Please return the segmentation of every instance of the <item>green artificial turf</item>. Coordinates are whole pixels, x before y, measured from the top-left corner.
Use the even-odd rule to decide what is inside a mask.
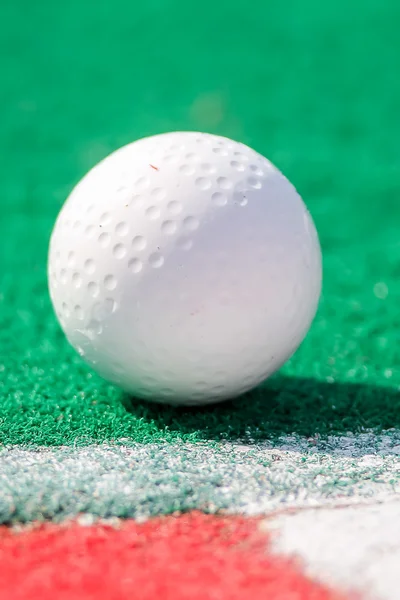
[[[199,6],[178,0],[154,0],[139,4],[126,0],[52,2],[20,0],[0,4],[1,111],[0,214],[0,444],[57,445],[119,440],[149,442],[165,439],[263,439],[292,431],[304,435],[400,427],[400,349],[399,345],[400,257],[400,38],[398,32],[400,5],[397,0],[341,0],[326,5],[316,0],[277,2],[257,0],[250,4],[204,1]],[[67,344],[51,311],[46,282],[46,258],[48,241],[53,222],[67,194],[91,166],[117,147],[143,136],[178,129],[210,131],[246,142],[271,159],[293,182],[309,206],[319,231],[324,257],[324,289],[319,312],[306,341],[280,374],[263,388],[236,402],[205,409],[180,410],[134,402],[93,374]]]

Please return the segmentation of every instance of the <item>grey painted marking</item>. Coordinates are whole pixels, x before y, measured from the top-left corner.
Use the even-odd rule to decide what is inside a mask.
[[[86,512],[101,517],[145,517],[180,510],[199,509],[214,512],[221,510],[255,515],[289,507],[368,501],[393,497],[400,492],[400,431],[390,431],[377,437],[372,433],[309,440],[295,436],[285,436],[275,445],[267,443],[260,445],[224,443],[127,445],[128,441],[113,445],[101,445],[82,448],[41,448],[32,450],[15,447],[0,450],[0,523],[24,522],[36,519],[61,519]]]

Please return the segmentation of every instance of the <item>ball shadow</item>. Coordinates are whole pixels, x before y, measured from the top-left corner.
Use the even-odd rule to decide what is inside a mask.
[[[311,378],[287,377],[279,375],[272,378],[264,385],[234,401],[203,407],[172,407],[144,402],[125,396],[123,400],[126,410],[135,417],[151,424],[161,432],[174,432],[186,437],[192,433],[195,440],[245,440],[249,442],[257,442],[287,434],[295,434],[306,436],[336,434],[348,432],[354,433],[372,429],[382,430],[400,426],[400,392],[393,388],[366,384],[336,383],[321,382]]]

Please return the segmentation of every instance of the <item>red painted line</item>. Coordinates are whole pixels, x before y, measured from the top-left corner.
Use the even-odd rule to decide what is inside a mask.
[[[344,600],[345,596],[330,590],[304,576],[298,566],[289,560],[268,553],[268,537],[259,526],[259,520],[239,517],[226,518],[194,512],[187,515],[155,518],[143,523],[124,521],[117,527],[101,524],[86,527],[73,522],[60,525],[50,524],[36,526],[17,532],[4,527],[0,528],[0,597],[9,600],[233,600]]]

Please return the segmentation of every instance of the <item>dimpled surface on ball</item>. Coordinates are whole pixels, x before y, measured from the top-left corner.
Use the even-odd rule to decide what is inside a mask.
[[[234,397],[256,386],[282,365],[301,343],[315,315],[321,287],[321,254],[315,227],[302,200],[288,180],[265,158],[245,145],[215,135],[187,132],[174,132],[142,139],[117,150],[92,169],[73,190],[60,212],[51,238],[49,256],[49,281],[51,298],[59,321],[68,339],[81,355],[100,375],[136,396],[173,404],[204,404]]]

